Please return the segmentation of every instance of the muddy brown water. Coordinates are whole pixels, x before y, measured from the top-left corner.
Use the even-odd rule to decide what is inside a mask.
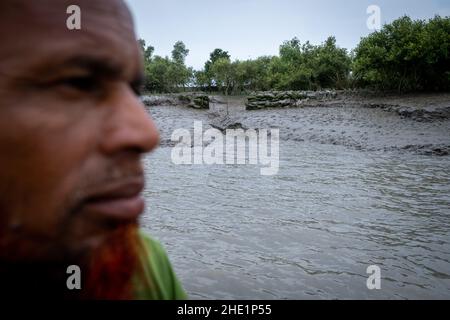
[[[194,120],[203,121],[205,126],[225,111],[221,104],[208,111],[187,109],[179,106],[156,106],[148,109],[161,129],[162,146],[144,159],[147,178],[145,194],[147,207],[142,219],[142,227],[165,245],[175,269],[192,299],[329,299],[366,298],[381,299],[450,298],[450,157],[434,151],[450,146],[450,120],[415,121],[384,110],[349,107],[271,109],[247,112],[237,105],[229,107],[231,116],[249,128],[280,128],[280,170],[276,176],[261,176],[258,165],[176,165],[171,162],[171,134],[175,128],[192,129]],[[378,265],[381,269],[381,290],[368,290],[366,269],[369,265]]]

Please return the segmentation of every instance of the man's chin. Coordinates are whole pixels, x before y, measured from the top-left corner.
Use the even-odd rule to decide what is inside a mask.
[[[112,241],[111,239],[122,236],[128,236],[128,234],[137,233],[138,227],[138,223],[137,219],[132,219],[125,221],[119,221],[112,219],[90,219],[88,222],[84,221],[78,224],[77,225],[72,232],[68,232],[66,236],[62,236],[62,240],[66,247],[67,252],[73,257],[76,257],[80,255],[84,255],[89,252],[98,250]]]

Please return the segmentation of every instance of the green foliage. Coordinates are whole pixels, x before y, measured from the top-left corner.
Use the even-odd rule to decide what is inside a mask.
[[[144,40],[140,39],[138,42],[143,52],[144,60],[145,80],[144,87],[145,91],[162,93],[173,92],[177,92],[184,89],[189,82],[191,82],[193,76],[193,72],[192,68],[187,68],[185,64],[185,59],[189,52],[189,51],[181,41],[176,42],[172,51],[172,60],[167,57],[153,56],[154,48],[146,45]]]
[[[189,51],[186,47],[184,43],[181,41],[177,41],[174,46],[174,47],[172,51],[172,59],[175,63],[179,64],[184,65],[185,61],[185,59],[189,53]]]
[[[221,49],[215,49],[214,51],[210,53],[210,58],[205,64],[205,72],[208,73],[209,73],[212,66],[216,61],[223,58],[224,59],[228,59],[229,61],[231,57],[230,56],[228,52]]]
[[[450,18],[442,18],[438,16],[428,21],[420,20],[413,21],[409,17],[405,16],[385,26],[379,31],[373,33],[362,39],[354,53],[355,57],[353,67],[355,78],[360,86],[369,86],[385,90],[411,91],[416,90],[448,90],[450,86]]]
[[[154,51],[154,47],[150,46],[146,46],[146,44],[145,40],[141,39],[139,39],[138,42],[139,45],[143,54],[144,62],[145,63],[150,63]]]
[[[207,90],[209,87],[211,83],[211,79],[209,75],[206,71],[202,70],[198,70],[200,71],[194,71],[193,76],[195,80],[195,84],[198,85],[196,86],[203,90]]]
[[[230,89],[234,87],[234,82],[236,79],[236,69],[237,63],[232,63],[228,57],[222,57],[214,61],[211,66],[209,71],[216,85],[217,86],[224,89],[224,93],[228,96]]]
[[[280,60],[274,61],[273,70],[273,85],[276,89],[289,90],[308,90],[324,88],[338,88],[342,86],[341,79],[347,79],[350,71],[351,60],[347,53],[346,49],[338,48],[334,37],[329,37],[323,44],[316,46],[306,42],[303,46],[297,38],[285,42],[280,47]]]
[[[337,48],[335,38],[331,37],[323,44],[315,47],[307,41],[303,46],[297,38],[284,42],[280,47],[280,57],[260,57],[254,60],[238,61],[231,62],[230,57],[226,51],[218,49],[211,53],[210,58],[205,65],[205,69],[196,74],[196,83],[201,87],[212,85],[223,90],[225,94],[240,92],[247,90],[268,90],[272,89],[287,90],[315,89],[325,87],[342,87],[344,80],[348,78],[350,70],[351,61],[345,49]]]
[[[184,43],[180,41],[176,42],[170,57],[153,56],[154,48],[146,45],[144,40],[138,41],[143,52],[146,78],[145,89],[152,92],[174,92],[182,90],[189,85],[204,91],[222,91],[225,95],[250,91],[283,90],[316,90],[324,88],[342,89],[350,87],[369,87],[387,90],[407,91],[412,90],[450,90],[450,19],[437,16],[429,21],[419,20],[414,21],[405,16],[362,39],[355,50],[350,55],[345,48],[338,48],[335,37],[330,37],[317,46],[307,42],[303,43],[297,38],[286,41],[280,46],[278,56],[266,56],[242,61],[238,60],[232,61],[229,52],[218,48],[212,51],[202,70],[195,71],[185,66],[185,60],[189,52]]]
[[[171,92],[174,84],[171,78],[171,67],[172,63],[167,57],[163,58],[157,55],[151,62],[145,66],[145,89],[151,92]]]

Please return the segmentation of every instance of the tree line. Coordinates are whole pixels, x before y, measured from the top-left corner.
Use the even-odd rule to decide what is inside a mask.
[[[189,51],[181,40],[175,43],[170,57],[153,56],[154,48],[146,45],[145,40],[138,40],[144,54],[145,78],[144,90],[153,93],[179,92],[184,90],[219,91],[225,94],[239,94],[249,91],[344,89],[367,88],[390,91],[448,91],[450,87],[450,18],[437,16],[429,20],[413,20],[405,15],[389,24],[384,25],[382,29],[362,38],[356,48],[350,52],[337,46],[335,37],[330,37],[321,44],[315,46],[308,41],[302,44],[298,38],[286,41],[279,46],[279,56],[265,56],[247,60],[232,60],[230,54],[222,49],[214,49],[201,71],[186,67],[185,60]]]

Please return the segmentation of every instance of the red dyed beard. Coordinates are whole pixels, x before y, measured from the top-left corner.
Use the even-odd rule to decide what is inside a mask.
[[[31,262],[9,261],[3,257],[0,261],[0,295],[6,298],[69,299],[81,299],[85,300],[94,299],[116,300],[133,299],[133,278],[139,274],[139,254],[140,246],[137,223],[120,225],[111,230],[99,246],[83,254],[77,258],[48,261]],[[69,276],[66,271],[70,265],[78,265],[81,270],[81,290],[69,290],[66,283]]]
[[[107,299],[105,300],[129,299],[133,299],[133,285],[132,280],[138,271],[139,259],[139,241],[137,225],[133,224],[131,225],[119,226],[116,230],[112,231],[99,247],[93,250],[89,255],[85,266],[86,270],[85,274],[84,285],[82,288],[80,297],[83,299]]]

